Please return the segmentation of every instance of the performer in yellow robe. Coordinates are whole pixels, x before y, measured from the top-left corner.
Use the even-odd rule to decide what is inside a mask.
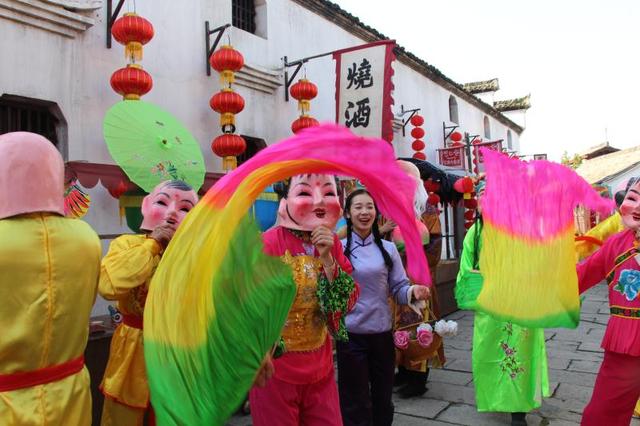
[[[102,262],[100,277],[99,292],[105,299],[117,301],[118,308],[123,316],[123,321],[116,330],[112,338],[109,359],[100,388],[105,396],[101,425],[106,426],[135,426],[142,425],[145,414],[149,407],[149,394],[143,350],[143,313],[150,282],[163,252],[181,221],[197,202],[197,196],[191,187],[181,181],[166,181],[157,186],[151,194],[144,198],[142,205],[143,221],[141,228],[146,233],[142,235],[123,235],[112,241],[107,254]]]
[[[99,238],[89,225],[81,220],[64,217],[64,168],[62,158],[51,142],[36,134],[18,132],[0,135],[0,157],[5,162],[0,171],[0,424],[13,426],[54,425],[87,426],[91,424],[91,398],[88,375],[83,356],[88,337],[90,312],[95,299],[99,273],[101,250]]]

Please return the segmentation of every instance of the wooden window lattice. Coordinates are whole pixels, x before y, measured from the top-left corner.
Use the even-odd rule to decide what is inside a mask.
[[[39,134],[50,140],[54,145],[58,145],[56,130],[57,120],[46,107],[24,103],[13,102],[0,100],[0,134],[19,131],[25,131]]]
[[[255,18],[255,5],[254,0],[232,0],[232,22],[233,26],[254,34],[256,29]]]

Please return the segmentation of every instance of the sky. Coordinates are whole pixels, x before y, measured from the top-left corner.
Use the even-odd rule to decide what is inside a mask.
[[[458,83],[499,78],[500,89],[495,95],[495,100],[515,98],[531,94],[531,107],[526,114],[526,129],[521,138],[521,154],[547,153],[550,159],[558,161],[565,150],[571,155],[607,141],[613,146],[622,149],[640,145],[640,130],[635,132],[635,125],[640,123],[640,33],[640,0],[332,0],[344,9],[434,66]]]

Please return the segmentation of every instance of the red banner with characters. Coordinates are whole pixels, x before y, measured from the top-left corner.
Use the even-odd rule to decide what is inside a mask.
[[[340,50],[333,53],[333,57],[336,62],[336,122],[349,128],[354,133],[361,136],[381,138],[391,143],[393,136],[392,123],[393,117],[392,107],[393,103],[392,95],[393,87],[392,78],[393,74],[392,61],[396,59],[393,50],[396,44],[394,40],[385,40]]]
[[[484,142],[473,145],[474,151],[474,163],[479,164],[483,164],[484,160],[482,152],[479,148],[491,149],[500,152],[502,151],[502,140],[498,140],[496,141]]]
[[[464,169],[464,146],[458,147],[452,147],[448,148],[438,149],[439,161],[440,165],[456,168]]]

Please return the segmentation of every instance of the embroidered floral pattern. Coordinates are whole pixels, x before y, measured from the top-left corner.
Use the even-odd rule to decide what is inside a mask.
[[[504,340],[500,342],[500,346],[503,352],[504,356],[500,363],[501,371],[508,373],[511,379],[516,379],[518,375],[524,372],[525,370],[517,356],[517,348],[508,345],[508,338],[513,335],[513,325],[510,321],[504,324],[503,331],[508,335],[507,341]]]
[[[618,282],[613,289],[624,295],[627,301],[632,301],[636,299],[640,291],[640,271],[634,270],[625,269],[621,273],[619,277]]]

